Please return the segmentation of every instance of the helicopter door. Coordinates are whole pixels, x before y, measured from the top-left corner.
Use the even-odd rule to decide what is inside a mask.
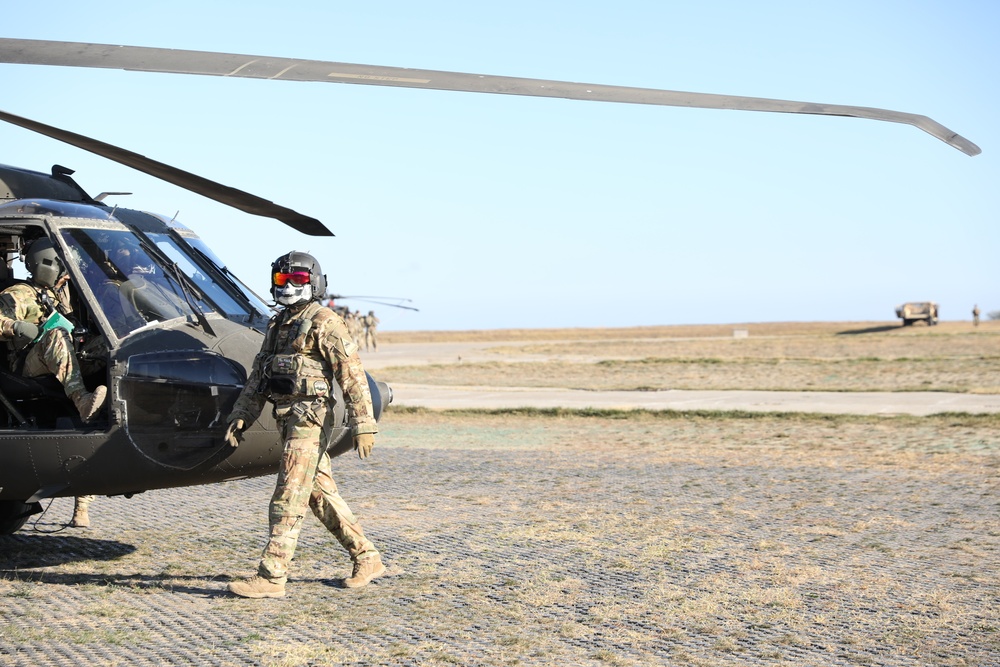
[[[188,470],[208,461],[225,445],[222,438],[229,414],[242,388],[245,378],[241,370],[231,361],[217,353],[206,350],[174,350],[136,354],[129,356],[126,372],[120,383],[121,397],[125,404],[125,428],[132,442],[145,456],[165,466]]]

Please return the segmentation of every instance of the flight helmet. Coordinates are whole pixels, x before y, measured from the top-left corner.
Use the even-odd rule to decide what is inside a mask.
[[[326,279],[317,260],[307,253],[292,251],[280,257],[273,262],[271,267],[272,281],[271,292],[277,303],[287,307],[322,299],[326,293]]]
[[[51,240],[45,236],[31,243],[25,252],[25,265],[34,282],[45,287],[54,287],[60,278],[66,273],[66,269]]]

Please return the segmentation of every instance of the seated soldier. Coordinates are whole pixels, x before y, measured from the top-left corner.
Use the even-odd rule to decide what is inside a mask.
[[[85,423],[94,419],[104,405],[107,391],[103,384],[90,393],[85,387],[68,329],[58,326],[45,330],[42,326],[53,313],[65,314],[71,311],[66,286],[69,276],[50,239],[43,237],[31,243],[25,254],[25,264],[31,278],[28,282],[18,283],[0,292],[0,340],[6,340],[14,353],[7,354],[13,371],[29,378],[50,374],[55,375]]]

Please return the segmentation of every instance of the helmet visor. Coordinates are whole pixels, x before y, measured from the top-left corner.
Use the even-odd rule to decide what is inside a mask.
[[[305,285],[310,283],[311,275],[309,271],[296,271],[291,273],[281,272],[275,272],[273,275],[273,284],[280,287],[285,285],[290,282],[294,285]]]

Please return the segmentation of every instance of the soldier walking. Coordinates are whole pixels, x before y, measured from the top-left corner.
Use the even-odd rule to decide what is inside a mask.
[[[360,310],[355,310],[352,316],[352,324],[351,331],[354,342],[360,350],[363,343],[364,333],[364,316],[361,315]]]
[[[370,344],[373,351],[377,351],[377,327],[380,321],[375,315],[373,309],[363,318],[365,330],[365,351],[367,352]]]
[[[272,402],[284,448],[269,511],[269,538],[255,576],[228,584],[230,592],[248,598],[282,597],[307,506],[337,539],[354,562],[353,574],[342,582],[348,588],[362,587],[385,572],[378,550],[364,534],[361,525],[339,493],[331,474],[331,462],[327,451],[329,433],[333,429],[332,382],[337,382],[342,388],[355,449],[363,460],[371,453],[377,430],[367,380],[355,345],[341,316],[317,302],[326,290],[326,280],[316,259],[306,253],[292,252],[277,259],[272,266],[272,294],[282,309],[270,320],[266,335],[246,384],[233,409],[225,437],[230,446],[238,447],[244,430],[258,418],[266,401]]]
[[[352,342],[360,349],[360,340],[359,331],[361,326],[357,314],[352,312],[348,308],[345,312],[345,323],[350,334]]]

